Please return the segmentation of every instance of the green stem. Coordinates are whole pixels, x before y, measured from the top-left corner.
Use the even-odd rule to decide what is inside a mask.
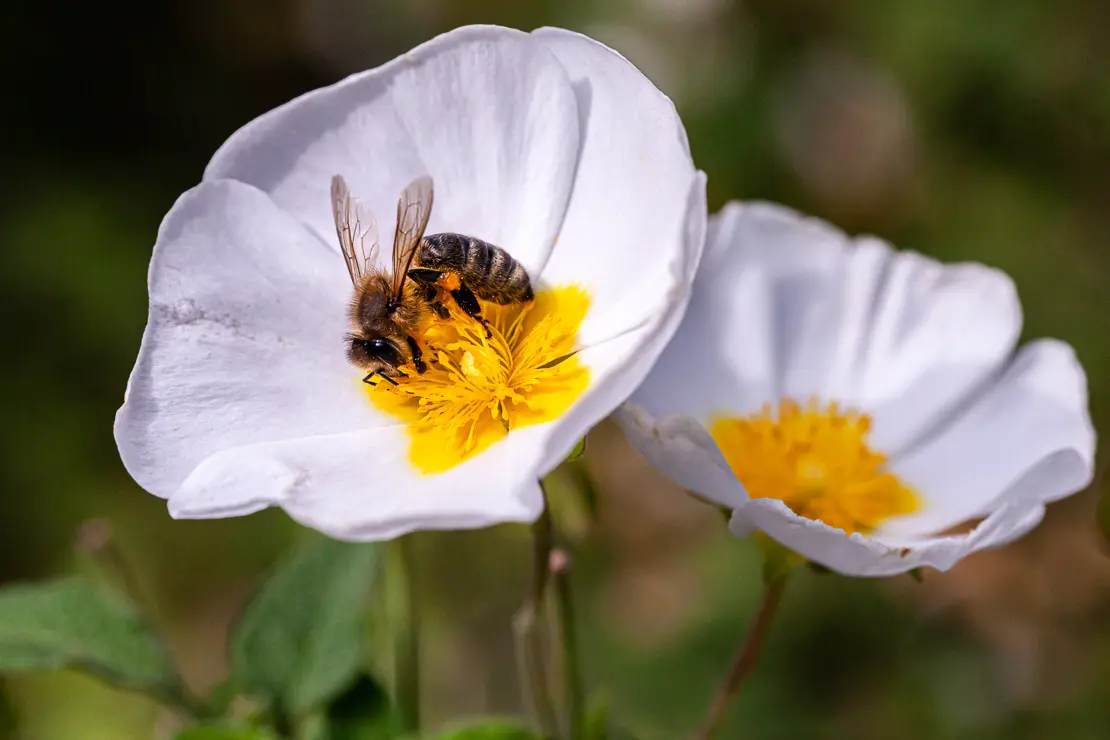
[[[767,582],[759,609],[750,626],[745,640],[735,658],[728,675],[718,691],[702,729],[698,737],[702,740],[711,740],[720,728],[729,705],[739,690],[744,679],[754,668],[781,600],[786,583],[786,575],[781,575]]]
[[[527,700],[545,738],[559,737],[558,721],[551,698],[546,659],[544,608],[550,573],[549,561],[553,545],[553,524],[548,506],[546,491],[542,479],[539,484],[543,493],[544,507],[539,517],[532,526],[532,587],[529,599],[522,609],[517,622],[521,668],[528,686]]]
[[[550,570],[553,577],[563,645],[566,712],[569,724],[569,736],[571,740],[583,740],[585,733],[585,695],[582,679],[573,601],[569,575],[570,563],[567,554],[562,549],[555,549],[550,556]]]
[[[101,519],[93,519],[82,524],[78,531],[77,548],[89,558],[93,567],[98,569],[104,578],[114,581],[133,606],[139,619],[175,668],[173,682],[142,690],[146,695],[163,706],[188,719],[201,720],[214,718],[220,713],[206,701],[192,693],[184,681],[174,652],[158,627],[157,613],[152,601],[145,593],[136,574],[118,543],[110,523]]]
[[[140,690],[145,695],[159,704],[182,717],[194,721],[202,721],[215,719],[220,716],[219,712],[191,693],[181,683],[170,685],[159,688]]]
[[[550,574],[549,562],[551,553],[554,546],[554,527],[548,503],[546,489],[541,479],[539,484],[543,495],[544,509],[536,521],[532,526],[533,544],[533,577],[531,603],[536,606],[538,613],[543,602]]]
[[[397,706],[405,731],[416,732],[420,727],[420,687],[419,606],[416,580],[414,547],[411,535],[405,535],[389,543],[389,562],[392,568],[393,592],[396,603],[393,619],[393,633],[394,689]]]

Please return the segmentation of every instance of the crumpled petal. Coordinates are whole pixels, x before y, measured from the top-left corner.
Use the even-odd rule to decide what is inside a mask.
[[[734,512],[729,528],[740,537],[754,530],[762,531],[783,545],[813,561],[844,575],[867,577],[896,575],[921,567],[930,567],[940,571],[948,570],[957,562],[975,551],[1005,545],[1023,536],[1039,524],[1045,513],[1044,505],[1036,501],[1012,501],[998,507],[969,533],[923,538],[870,537],[857,533],[846,536],[843,531],[794,514],[780,501],[772,499],[753,499]]]
[[[733,509],[748,500],[748,495],[707,430],[692,416],[676,414],[657,419],[636,403],[629,401],[622,405],[614,416],[637,451],[680,486],[705,498],[711,502],[727,509]]]

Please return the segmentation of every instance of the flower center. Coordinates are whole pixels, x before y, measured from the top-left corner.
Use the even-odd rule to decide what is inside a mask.
[[[869,533],[890,517],[912,513],[921,507],[916,493],[885,468],[886,457],[868,447],[866,440],[871,424],[869,416],[850,411],[841,412],[836,402],[823,407],[813,400],[804,409],[788,398],[780,403],[776,414],[768,403],[759,413],[745,418],[721,418],[712,422],[710,432],[730,466],[752,498],[771,498],[783,501],[794,513],[852,533]]]
[[[411,365],[404,366],[395,386],[389,383],[365,384],[370,400],[380,409],[406,423],[410,439],[410,460],[425,474],[444,471],[481,452],[516,428],[549,421],[563,413],[588,385],[589,371],[574,354],[576,337],[589,305],[589,295],[576,285],[540,290],[532,303],[503,306],[481,301],[482,313],[490,330],[489,338],[483,324],[462,312],[452,300],[445,301],[451,314],[445,319],[434,319],[417,339],[423,350],[427,370],[419,375]]]

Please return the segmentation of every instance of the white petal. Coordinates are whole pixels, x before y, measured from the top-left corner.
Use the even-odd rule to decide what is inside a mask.
[[[747,500],[747,494],[712,438],[699,421],[687,416],[675,415],[657,419],[640,406],[630,401],[622,406],[614,416],[632,445],[646,460],[658,468],[680,486],[728,509],[732,509]]]
[[[544,475],[558,465],[585,434],[623,402],[644,380],[680,324],[691,296],[690,288],[705,244],[706,214],[705,174],[698,172],[688,190],[678,258],[672,263],[669,281],[662,288],[667,301],[653,317],[637,328],[581,350],[577,356],[592,369],[590,386],[565,414],[551,425],[545,445],[546,453],[540,470]]]
[[[1080,490],[1091,481],[1096,436],[1089,418],[1085,375],[1069,345],[1053,340],[1043,340],[1024,346],[997,382],[980,396],[952,424],[938,430],[934,436],[892,463],[891,469],[926,498],[927,508],[919,513],[887,522],[882,531],[902,535],[924,534],[942,530],[989,512],[1003,503],[1019,498],[1047,503]]]
[[[765,222],[781,220],[777,210],[731,203],[709,222],[705,253],[695,281],[686,318],[649,375],[616,417],[636,451],[682,486],[728,508],[747,500],[746,494],[705,428],[715,414],[744,415],[777,398],[773,297],[769,289],[769,271],[785,274],[805,269],[808,251],[804,241],[767,251],[768,257],[782,259],[780,264],[766,268],[758,263],[760,238],[749,244],[748,236]]]
[[[754,529],[762,531],[786,547],[836,572],[851,576],[889,576],[907,572],[921,566],[945,571],[972,552],[1006,544],[1019,538],[1037,526],[1044,516],[1044,506],[1036,501],[1014,501],[996,509],[970,533],[940,537],[922,538],[866,537],[857,533],[847,537],[841,530],[795,515],[780,500],[756,499],[735,510],[730,528],[737,536],[744,536]]]
[[[383,66],[307,94],[251,122],[232,136],[211,160],[205,178],[232,178],[251,183],[271,194],[277,204],[300,219],[331,243],[335,239],[329,200],[329,181],[334,174],[344,174],[353,192],[376,217],[383,237],[391,242],[397,199],[403,187],[415,177],[430,173],[435,180],[435,204],[427,233],[452,231],[475,236],[505,248],[534,275],[547,258],[564,215],[578,153],[578,116],[576,99],[562,66],[542,43],[521,32],[497,27],[465,27],[440,36]]]
[[[1012,281],[1005,273],[977,264],[946,265],[912,252],[900,252],[892,256],[889,246],[874,239],[860,239],[845,286],[843,370],[834,374],[847,380],[847,385],[829,391],[830,398],[847,403],[872,415],[871,445],[894,456],[958,411],[964,401],[1005,365],[1019,336],[1022,321],[1020,304]],[[885,259],[867,260],[866,254],[882,255]]]
[[[685,320],[643,384],[633,394],[628,405],[617,416],[631,444],[648,460],[680,485],[728,508],[747,500],[747,494],[706,431],[712,416],[742,416],[759,409],[762,404],[777,401],[788,388],[804,399],[821,391],[824,372],[835,349],[836,326],[827,307],[837,288],[825,275],[837,273],[846,249],[841,236],[816,220],[801,221],[791,210],[760,204],[748,206],[733,202],[710,220],[705,255],[698,271]]]
[[[741,416],[759,409],[761,405],[788,396],[804,399],[821,394],[827,382],[826,370],[837,347],[839,287],[836,281],[847,253],[844,237],[818,221],[799,219],[792,211],[764,204],[746,205],[731,203],[711,221],[706,256],[698,272],[690,304],[683,325],[643,386],[631,399],[658,420],[673,415],[690,416],[705,425],[715,415]]]
[[[172,515],[182,518],[224,517],[249,513],[270,505],[282,506],[293,519],[336,538],[350,540],[386,540],[417,529],[458,529],[534,520],[543,507],[534,466],[539,447],[507,440],[442,474],[420,475],[409,464],[407,435],[392,427],[237,448],[207,458],[168,502]]]
[[[591,309],[581,329],[580,340],[590,345],[644,323],[674,301],[669,293],[676,288],[675,274],[683,258],[683,237],[687,215],[687,197],[696,174],[682,125],[670,100],[622,56],[592,39],[565,30],[544,28],[533,35],[549,47],[566,69],[577,97],[581,134],[580,158],[566,215],[556,247],[541,273],[541,281],[551,284],[574,282],[586,285],[592,297]]]
[[[150,313],[139,356],[114,428],[124,465],[144,489],[167,498],[199,462],[213,453],[242,445],[364,428],[384,422],[363,398],[357,373],[345,361],[342,339],[346,328],[346,301],[352,289],[338,256],[276,207],[265,194],[239,182],[217,181],[202,184],[182,196],[162,223],[149,271]]]

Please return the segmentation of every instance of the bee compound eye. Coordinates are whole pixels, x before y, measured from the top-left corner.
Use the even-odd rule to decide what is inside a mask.
[[[373,353],[389,347],[388,342],[381,338],[366,339],[362,338],[354,338],[352,343],[369,353]]]
[[[403,362],[403,358],[396,344],[392,341],[388,339],[380,337],[364,338],[356,340],[358,345],[367,356],[394,366],[401,364]]]

